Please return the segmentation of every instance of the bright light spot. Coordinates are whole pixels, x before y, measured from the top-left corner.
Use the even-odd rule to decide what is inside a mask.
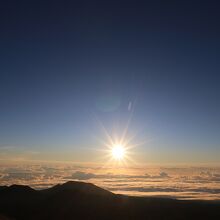
[[[112,155],[114,159],[118,160],[122,160],[124,158],[125,154],[125,148],[124,147],[120,145],[117,145],[113,147],[112,150]]]

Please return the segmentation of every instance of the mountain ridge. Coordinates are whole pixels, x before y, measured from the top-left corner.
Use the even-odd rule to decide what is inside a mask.
[[[115,194],[90,183],[75,181],[70,181],[65,183],[56,185],[47,189],[40,190],[36,190],[28,186],[23,185],[1,186],[0,187],[0,220],[5,219],[1,216],[5,216],[9,219],[24,220],[28,219],[29,220],[41,220],[51,219],[55,220],[62,219],[66,220],[69,219],[139,219],[195,219],[220,219],[220,202],[218,201],[207,202],[203,201],[182,201],[174,199],[165,198],[141,197],[135,197]]]

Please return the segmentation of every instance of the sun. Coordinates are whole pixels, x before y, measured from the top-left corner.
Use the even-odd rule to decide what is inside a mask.
[[[112,157],[116,160],[120,160],[124,159],[126,151],[125,153],[125,147],[121,145],[116,145],[114,146],[113,147],[111,153],[112,153]]]

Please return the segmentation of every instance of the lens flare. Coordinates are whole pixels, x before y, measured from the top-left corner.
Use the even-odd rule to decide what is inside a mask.
[[[140,142],[142,143],[137,143],[135,139],[136,139],[138,132],[128,132],[131,119],[133,114],[134,108],[133,109],[130,103],[128,109],[130,113],[127,121],[124,126],[124,130],[121,126],[121,129],[114,129],[110,132],[108,132],[108,131],[104,125],[101,120],[98,119],[98,117],[94,117],[101,130],[104,135],[104,139],[100,137],[96,137],[97,139],[100,143],[103,148],[99,149],[100,152],[101,150],[104,154],[100,155],[100,160],[103,164],[104,161],[104,166],[112,166],[116,165],[121,167],[122,166],[129,166],[129,163],[133,164],[137,164],[137,162],[132,158],[136,154],[133,150],[133,149],[146,143],[149,140],[144,140]]]

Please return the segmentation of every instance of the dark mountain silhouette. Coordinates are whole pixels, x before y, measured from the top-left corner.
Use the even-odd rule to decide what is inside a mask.
[[[70,181],[63,184],[58,184],[50,188],[41,191],[51,193],[56,193],[66,191],[71,191],[71,193],[83,194],[92,195],[101,195],[105,196],[112,195],[114,194],[110,192],[101,188],[96,186],[96,185],[89,183],[73,181]]]
[[[8,187],[2,186],[0,188],[0,220],[7,220],[11,219],[24,220],[51,220],[84,219],[110,219],[124,219],[128,220],[135,219],[151,219],[155,220],[160,219],[176,219],[181,220],[188,219],[220,219],[220,201],[182,201],[173,199],[125,196],[121,195],[117,195],[96,186],[90,183],[78,182],[71,181],[61,185],[59,184],[53,187],[43,190],[34,190],[28,186],[14,185]]]

